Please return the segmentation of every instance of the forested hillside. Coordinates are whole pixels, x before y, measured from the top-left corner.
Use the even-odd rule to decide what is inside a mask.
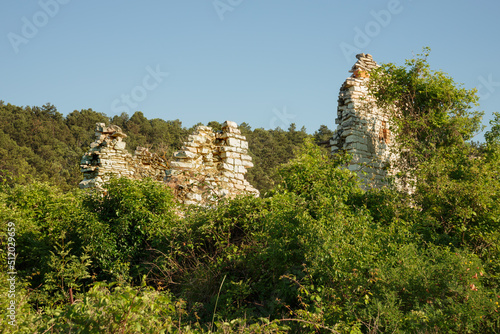
[[[398,157],[393,163],[399,172],[397,182],[384,188],[364,190],[357,175],[344,167],[350,156],[340,154],[333,157],[316,143],[330,135],[324,126],[314,137],[292,127],[287,131],[254,129],[243,123],[240,129],[247,136],[256,166],[251,181],[265,191],[260,198],[242,197],[222,202],[216,207],[188,207],[177,204],[169,188],[151,180],[111,179],[104,194],[75,189],[78,179],[77,161],[91,140],[94,122],[109,121],[105,115],[86,110],[63,117],[51,106],[28,109],[2,104],[2,167],[4,179],[0,186],[0,227],[3,250],[0,274],[0,284],[1,332],[28,333],[500,333],[500,112],[495,118],[483,144],[473,144],[470,140],[482,124],[475,90],[465,90],[444,73],[430,70],[424,55],[401,66],[389,64],[371,72],[370,90],[382,108],[393,108]],[[130,119],[125,115],[111,119],[129,134],[129,146],[150,145],[153,150],[174,151],[189,131],[177,121],[148,120],[138,111]]]
[[[50,103],[40,107],[19,107],[0,101],[0,153],[2,157],[0,161],[0,175],[10,184],[28,184],[33,181],[47,181],[65,190],[70,190],[77,186],[82,178],[79,166],[80,160],[94,138],[95,123],[101,122],[120,126],[128,136],[125,140],[131,153],[139,146],[148,147],[154,152],[160,152],[169,157],[178,150],[196,125],[190,128],[183,127],[179,120],[146,119],[141,111],[136,112],[130,117],[126,114],[112,117],[89,109],[72,112],[65,117]],[[312,135],[307,134],[303,128],[299,132],[293,123],[288,130],[276,129],[267,130],[259,128],[252,130],[248,124],[244,123],[239,127],[249,142],[250,152],[256,167],[249,171],[247,178],[255,187],[264,192],[270,189],[273,183],[274,169],[291,158],[294,150],[307,138],[314,137],[318,143],[331,137],[332,133],[324,124]],[[206,124],[219,131],[222,124],[214,120]]]

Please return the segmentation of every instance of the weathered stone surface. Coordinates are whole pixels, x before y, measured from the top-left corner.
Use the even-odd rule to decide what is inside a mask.
[[[241,142],[240,141],[239,139],[231,138],[227,138],[226,141],[227,145],[230,146],[236,147],[240,147]]]

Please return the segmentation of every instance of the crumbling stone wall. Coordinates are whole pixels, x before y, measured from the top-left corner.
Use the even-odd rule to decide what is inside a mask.
[[[332,153],[347,152],[353,157],[347,169],[357,172],[367,186],[380,186],[384,184],[384,180],[388,175],[388,169],[390,162],[394,157],[391,152],[394,142],[390,129],[390,115],[388,111],[379,109],[375,104],[374,98],[369,95],[366,84],[370,75],[370,71],[378,67],[370,54],[356,54],[357,61],[350,71],[352,75],[345,81],[340,89],[336,122],[338,126],[334,136],[330,141]]]
[[[126,143],[122,140],[128,136],[123,133],[120,127],[113,125],[106,127],[105,123],[97,123],[95,133],[96,139],[90,146],[90,150],[84,154],[81,160],[81,168],[84,178],[79,184],[80,188],[101,188],[101,185],[108,180],[113,175],[117,177],[126,177],[132,179],[139,179],[147,177],[160,181],[163,181],[166,169],[168,168],[166,160],[155,154],[150,153],[147,148],[137,147],[134,155],[131,155],[126,149]]]
[[[233,197],[239,194],[248,194],[259,195],[258,190],[248,183],[244,176],[248,168],[253,167],[252,159],[248,154],[248,143],[234,122],[227,121],[223,124],[221,132],[214,132],[210,127],[198,126],[193,134],[189,136],[182,149],[174,154],[174,160],[170,164],[170,168],[167,172],[166,181],[176,185],[177,196],[186,204],[207,204],[215,201],[220,198]]]
[[[163,182],[173,188],[178,200],[186,204],[211,205],[223,198],[244,194],[259,195],[259,191],[249,184],[244,176],[248,168],[253,167],[252,159],[248,154],[248,143],[234,122],[227,121],[223,124],[221,132],[214,132],[210,127],[198,126],[193,134],[188,137],[181,150],[175,153],[171,162],[138,146],[133,156],[126,149],[126,144],[123,140],[126,136],[118,126],[113,125],[106,127],[104,123],[97,123],[96,128],[96,140],[91,144],[91,148],[83,157],[81,161],[81,170],[84,175],[84,179],[80,184],[80,188],[102,188],[102,184],[112,176],[140,179],[147,177]]]

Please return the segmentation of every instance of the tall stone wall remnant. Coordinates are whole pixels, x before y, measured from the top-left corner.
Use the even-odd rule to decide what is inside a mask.
[[[384,180],[388,175],[388,169],[390,162],[394,157],[391,151],[393,140],[390,129],[390,120],[391,114],[386,110],[382,110],[376,106],[374,98],[368,94],[367,83],[370,75],[370,71],[378,67],[370,54],[356,54],[357,61],[350,71],[352,75],[342,84],[339,95],[336,124],[338,124],[334,137],[330,141],[332,153],[347,152],[353,157],[347,168],[357,173],[367,186],[380,186],[384,184]]]
[[[223,198],[231,198],[237,195],[244,194],[259,195],[259,191],[252,186],[244,177],[247,169],[253,167],[252,159],[248,154],[248,144],[235,122],[227,121],[223,124],[221,132],[214,132],[211,127],[198,126],[193,134],[188,137],[181,150],[175,153],[171,162],[139,146],[132,156],[126,149],[126,143],[122,140],[127,137],[118,126],[112,125],[107,127],[104,123],[97,123],[96,128],[96,140],[90,145],[90,149],[83,157],[80,165],[84,178],[80,183],[80,188],[95,188],[102,189],[102,185],[112,176],[134,179],[140,179],[148,177],[164,183],[173,188],[178,200],[186,204],[211,205]]]

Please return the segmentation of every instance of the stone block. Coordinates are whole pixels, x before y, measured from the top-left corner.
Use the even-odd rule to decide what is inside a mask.
[[[201,202],[202,201],[202,197],[201,194],[194,193],[190,192],[189,191],[186,195],[186,199],[187,198],[190,200]]]
[[[226,128],[226,127],[235,129],[238,128],[237,122],[236,124],[235,122],[226,120],[222,125],[222,128]]]
[[[236,152],[243,154],[247,154],[248,152],[249,151],[245,148],[236,148]]]
[[[208,147],[201,147],[203,148],[199,149],[199,152],[202,154],[206,154],[211,153],[211,149]]]
[[[204,132],[212,132],[212,128],[207,126],[197,126],[195,130]]]
[[[361,138],[356,135],[348,135],[345,140],[345,142],[346,144],[351,143],[353,142],[358,143],[363,140],[361,139],[363,138]]]
[[[220,163],[218,166],[219,169],[223,170],[234,171],[234,166],[230,165],[226,163]]]
[[[222,155],[222,152],[238,152],[239,148],[234,147],[230,146],[223,146],[219,147],[219,149]]]
[[[174,157],[177,158],[181,159],[194,158],[198,155],[188,150],[184,150],[186,151],[179,151],[174,154]]]
[[[245,185],[241,184],[235,184],[234,187],[235,188],[239,190],[244,190],[246,188]]]
[[[356,171],[360,170],[360,166],[357,164],[352,164],[348,166],[347,169],[351,171]]]
[[[194,167],[193,163],[188,162],[174,161],[170,164],[172,168],[184,170],[191,169]]]
[[[247,171],[245,167],[241,166],[234,166],[234,172],[239,173],[246,173]]]
[[[126,143],[122,141],[120,141],[115,143],[114,148],[116,150],[124,150],[126,147]]]
[[[223,175],[225,177],[229,178],[233,178],[235,177],[235,173],[234,175],[233,171],[226,170],[224,171],[223,171],[221,175]]]
[[[184,147],[189,148],[189,147],[194,148],[198,148],[202,146],[202,144],[201,143],[193,142],[185,142],[183,143]]]
[[[236,147],[240,147],[241,141],[239,139],[231,138],[227,138],[226,141],[227,145],[230,146]]]
[[[247,167],[245,168],[250,168],[254,167],[254,165],[251,161],[247,160],[243,160],[242,162],[242,166]]]
[[[357,144],[356,142],[356,149],[361,151],[365,151],[368,152],[368,146],[366,144],[358,142]]]
[[[220,157],[224,159],[225,158],[238,158],[242,155],[241,154],[234,152],[222,152],[221,154],[220,152]]]

